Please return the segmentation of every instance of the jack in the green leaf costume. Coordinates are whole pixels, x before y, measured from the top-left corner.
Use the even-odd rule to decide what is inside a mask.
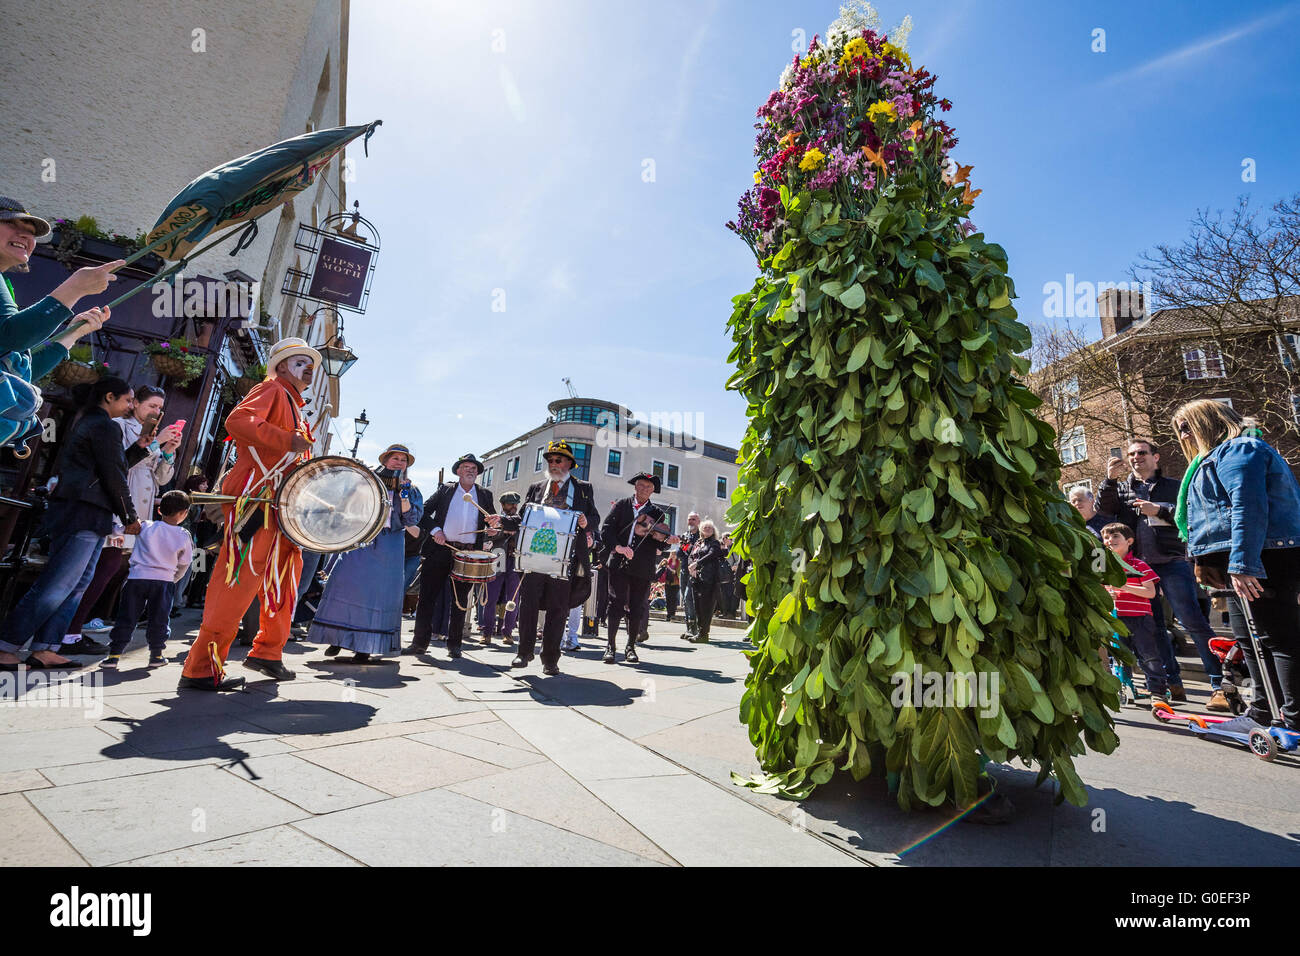
[[[954,132],[935,116],[949,105],[931,94],[934,78],[872,29],[841,29],[800,57],[759,113],[758,172],[733,227],[755,251],[762,272],[751,290],[733,299],[734,375],[728,384],[749,402],[739,481],[729,515],[741,553],[754,560],[747,591],[755,646],[741,712],[764,772],[742,783],[801,799],[843,767],[860,780],[874,769],[900,772],[899,803],[972,805],[983,754],[998,763],[1017,756],[1060,783],[1059,799],[1087,802],[1072,760],[1087,747],[1108,754],[1118,743],[1112,724],[1120,685],[1097,653],[1113,632],[1112,599],[1101,583],[1123,584],[1123,574],[1058,490],[1060,465],[1053,429],[1032,414],[1040,402],[1022,383],[1030,332],[1016,319],[1005,252],[972,227],[970,169],[950,163]],[[918,666],[924,675],[970,674],[918,708],[905,680]],[[971,688],[997,692],[980,702]]]

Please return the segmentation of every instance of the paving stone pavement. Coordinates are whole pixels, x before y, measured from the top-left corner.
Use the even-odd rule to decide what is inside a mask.
[[[291,643],[285,657],[299,678],[281,685],[238,667],[244,651],[236,647],[230,672],[250,677],[246,692],[223,695],[175,692],[180,662],[198,627],[197,612],[187,612],[174,626],[170,666],[148,672],[142,631],[115,674],[94,668],[0,706],[0,865],[303,865],[754,865],[807,866],[1293,864],[1300,862],[1300,812],[1294,799],[1300,762],[1286,756],[1265,765],[1240,748],[1209,744],[1130,707],[1119,717],[1122,745],[1114,756],[1089,754],[1076,762],[1092,798],[1088,807],[1054,806],[1052,786],[1034,788],[1034,775],[1018,766],[993,771],[1018,811],[1008,826],[946,825],[951,811],[901,812],[876,774],[859,784],[843,773],[800,804],[738,788],[729,775],[758,769],[737,710],[748,668],[742,629],[716,629],[710,646],[678,641],[681,625],[652,620],[639,665],[604,665],[595,640],[563,659],[559,678],[508,669],[514,648],[467,640],[463,659],[452,663],[438,644],[429,655],[366,668],[332,663],[315,645]],[[1208,696],[1208,686],[1189,683],[1194,708]],[[83,680],[96,692],[77,698]]]

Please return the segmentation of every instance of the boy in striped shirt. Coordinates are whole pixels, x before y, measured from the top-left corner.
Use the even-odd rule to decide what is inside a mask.
[[[1153,569],[1142,560],[1130,554],[1135,535],[1128,525],[1117,522],[1106,525],[1101,532],[1102,541],[1130,571],[1125,585],[1118,588],[1106,586],[1114,598],[1116,613],[1130,633],[1121,639],[1134,653],[1145,676],[1148,691],[1154,701],[1165,701],[1168,681],[1158,646],[1150,601],[1155,595],[1159,577]]]

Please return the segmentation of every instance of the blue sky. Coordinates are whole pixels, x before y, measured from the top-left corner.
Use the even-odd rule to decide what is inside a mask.
[[[541,422],[569,376],[580,394],[608,398],[645,411],[681,411],[699,417],[703,438],[738,446],[746,423],[744,401],[726,390],[730,297],[749,288],[757,270],[746,246],[723,226],[753,174],[753,113],[772,89],[799,36],[822,32],[838,13],[838,2],[779,3],[726,0],[630,5],[589,2],[368,2],[352,4],[348,86],[348,122],[385,121],[358,167],[349,194],[382,231],[383,246],[367,315],[347,318],[347,340],[362,358],[343,381],[342,433],[351,446],[350,420],[364,407],[373,423],[360,448],[368,458],[393,441],[410,442],[420,459],[414,473],[426,483],[465,450],[482,452]],[[1300,3],[977,3],[886,0],[876,5],[887,30],[910,14],[912,59],[938,75],[937,94],[952,99],[958,161],[974,165],[975,224],[1008,251],[1023,321],[1042,321],[1045,282],[1124,281],[1141,250],[1183,238],[1197,207],[1226,208],[1244,193],[1266,203],[1299,190]],[[1242,161],[1255,160],[1256,182],[1242,182]],[[1105,30],[1105,52],[1093,52],[1095,29]]]

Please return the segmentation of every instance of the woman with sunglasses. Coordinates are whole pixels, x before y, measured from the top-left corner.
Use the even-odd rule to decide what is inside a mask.
[[[1189,463],[1179,494],[1176,521],[1207,587],[1231,587],[1239,601],[1248,602],[1257,624],[1263,653],[1281,687],[1281,718],[1288,729],[1300,731],[1300,531],[1300,487],[1288,463],[1260,435],[1252,423],[1221,402],[1206,399],[1185,403],[1173,415],[1173,426]],[[1269,723],[1266,695],[1257,693],[1245,718],[1260,723]],[[1263,676],[1253,653],[1245,654],[1256,687],[1262,688]]]

